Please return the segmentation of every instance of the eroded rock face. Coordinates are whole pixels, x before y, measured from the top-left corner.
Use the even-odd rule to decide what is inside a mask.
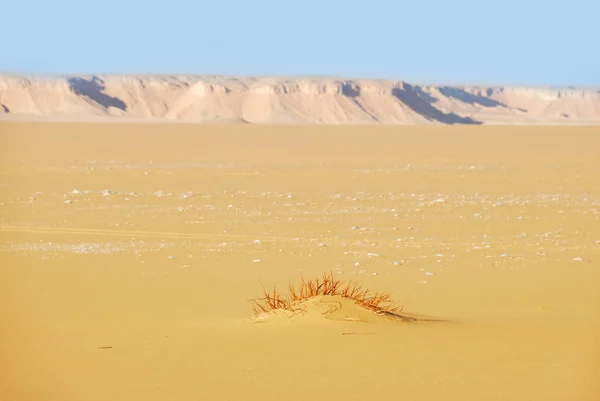
[[[448,86],[414,85],[401,81],[377,80],[353,80],[333,78],[277,78],[178,76],[90,76],[34,77],[0,75],[0,113],[3,119],[27,118],[31,116],[61,118],[125,118],[182,121],[205,123],[216,122],[353,124],[357,123],[390,124],[534,124],[539,123],[580,124],[600,124],[600,93],[598,89],[480,86]]]

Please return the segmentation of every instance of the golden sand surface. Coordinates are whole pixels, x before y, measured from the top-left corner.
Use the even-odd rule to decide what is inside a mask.
[[[0,132],[0,401],[306,400],[600,400],[600,131],[599,127],[214,126],[171,124],[1,123]],[[251,299],[262,296],[263,287],[286,289],[286,285],[327,272],[373,289],[391,293],[407,313],[435,320],[406,323],[376,315],[345,299],[331,315],[326,314],[322,303],[339,301],[312,299],[307,314],[291,317],[279,314],[253,316]]]

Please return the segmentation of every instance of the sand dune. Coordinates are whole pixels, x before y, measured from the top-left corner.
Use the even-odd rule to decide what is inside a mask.
[[[492,86],[448,86],[414,85],[402,81],[323,78],[268,78],[201,76],[100,76],[31,77],[0,74],[0,118],[4,119],[121,120],[177,121],[201,123],[252,123],[285,124],[294,123],[317,124],[594,124],[600,123],[600,91],[595,89],[510,87]]]

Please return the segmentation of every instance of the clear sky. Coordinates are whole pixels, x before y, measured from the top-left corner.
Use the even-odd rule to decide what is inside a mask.
[[[2,40],[0,44],[0,72],[66,74],[75,73],[169,73],[248,75],[332,75],[350,77],[402,79],[422,83],[457,83],[587,85],[600,85],[600,1],[596,0],[394,0],[301,0],[172,0],[160,2],[151,0],[4,0],[0,6]]]

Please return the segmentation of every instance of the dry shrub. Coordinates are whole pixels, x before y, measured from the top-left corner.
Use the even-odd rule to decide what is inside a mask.
[[[299,311],[299,304],[312,297],[319,296],[339,296],[350,299],[377,313],[384,314],[394,315],[401,312],[402,308],[396,305],[391,299],[390,295],[386,293],[376,292],[372,293],[369,289],[365,289],[357,283],[352,281],[346,283],[339,279],[335,279],[332,272],[324,273],[322,277],[306,281],[303,277],[298,288],[291,284],[289,285],[288,294],[281,294],[274,287],[272,293],[263,288],[264,297],[252,300],[254,313],[257,315],[275,310],[283,310],[294,312]]]

